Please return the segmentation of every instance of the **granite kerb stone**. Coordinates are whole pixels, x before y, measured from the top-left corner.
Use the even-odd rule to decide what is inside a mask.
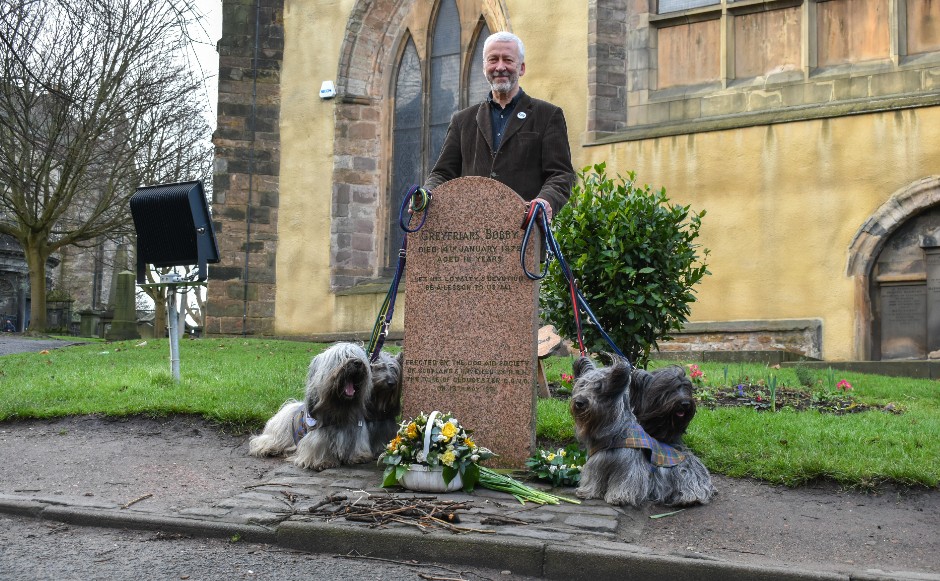
[[[622,578],[624,570],[629,570],[631,578],[653,581],[719,581],[806,581],[810,580],[827,581],[848,581],[849,577],[843,574],[839,574],[800,570],[791,568],[761,567],[737,564],[719,560],[694,559],[656,554],[642,548],[633,551],[630,545],[611,544],[604,548],[551,544],[545,548],[544,576],[549,579],[564,579],[593,577],[607,579]]]
[[[22,516],[39,517],[44,509],[49,505],[31,499],[10,495],[0,494],[0,513],[16,515]]]
[[[445,562],[458,565],[480,566],[484,564],[490,568],[511,570],[515,574],[537,576],[542,575],[545,542],[491,535],[456,535],[452,533],[433,531],[416,535],[414,531],[395,529],[373,529],[297,520],[289,520],[277,528],[277,542],[280,546],[309,552],[346,554],[355,551],[379,558]]]
[[[160,516],[120,510],[101,510],[72,507],[47,507],[38,516],[42,519],[76,525],[115,528],[127,528],[139,530],[155,530],[205,536],[213,538],[228,538],[237,537],[247,542],[270,543],[275,542],[275,528],[263,526],[217,520],[211,520],[173,516]]]

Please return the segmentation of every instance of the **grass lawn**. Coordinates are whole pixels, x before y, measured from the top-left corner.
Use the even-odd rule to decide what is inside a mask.
[[[0,357],[0,420],[92,414],[158,416],[177,413],[198,414],[240,432],[258,430],[287,397],[300,397],[309,360],[326,346],[322,344],[243,338],[207,338],[180,341],[181,381],[176,385],[170,376],[168,340],[93,343],[50,351]],[[774,412],[742,407],[706,407],[710,390],[743,382],[762,385],[773,375],[780,386],[801,386],[793,369],[771,369],[762,365],[703,364],[705,378],[699,389],[702,402],[685,440],[713,472],[735,477],[751,477],[794,486],[816,478],[830,478],[849,486],[867,487],[887,482],[936,487],[940,482],[940,388],[937,381],[893,378],[855,373],[839,373],[837,379],[850,381],[854,400],[881,408],[889,404],[901,414],[877,410],[841,415],[783,408]],[[573,425],[565,400],[539,400],[537,438],[562,445],[573,441]],[[550,358],[544,366],[549,382],[559,382],[562,373],[571,374],[571,358]],[[825,390],[826,374],[820,373],[812,389]]]

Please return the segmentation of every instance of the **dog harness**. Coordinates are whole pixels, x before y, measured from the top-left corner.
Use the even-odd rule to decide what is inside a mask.
[[[297,445],[302,438],[311,430],[315,428],[317,424],[317,420],[309,416],[306,411],[306,406],[299,406],[299,408],[292,418],[292,431],[294,444]]]
[[[651,464],[658,467],[673,468],[685,459],[685,454],[671,446],[660,442],[647,434],[640,424],[636,422],[630,422],[621,433],[625,438],[619,443],[605,448],[591,449],[591,455],[603,450],[620,447],[625,448],[641,449],[648,453]]]
[[[294,443],[296,446],[305,435],[318,426],[318,421],[314,418],[308,415],[306,411],[306,406],[301,406],[294,414],[291,420],[292,434]],[[360,428],[365,424],[361,418],[357,424]]]

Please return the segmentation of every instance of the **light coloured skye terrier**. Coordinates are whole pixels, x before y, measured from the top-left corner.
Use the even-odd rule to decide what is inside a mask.
[[[580,486],[575,494],[582,498],[602,498],[610,504],[638,506],[647,501],[672,506],[708,503],[714,492],[707,469],[689,450],[664,444],[651,437],[639,423],[631,408],[631,386],[635,371],[625,359],[615,357],[610,366],[599,369],[588,357],[582,357],[574,363],[575,382],[570,402],[578,439],[589,450],[589,458],[583,469]]]
[[[366,420],[367,406],[373,394],[373,371],[363,347],[353,343],[343,342],[335,344],[313,358],[308,370],[304,401],[288,400],[266,424],[263,433],[249,440],[249,454],[256,456],[292,454],[287,458],[299,467],[318,471],[344,464],[364,463],[375,457],[370,446],[369,429]]]

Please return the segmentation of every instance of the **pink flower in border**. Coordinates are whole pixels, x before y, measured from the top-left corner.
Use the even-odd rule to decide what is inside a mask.
[[[848,381],[843,379],[838,382],[837,387],[837,388],[847,392],[848,391],[852,389],[852,385]]]

